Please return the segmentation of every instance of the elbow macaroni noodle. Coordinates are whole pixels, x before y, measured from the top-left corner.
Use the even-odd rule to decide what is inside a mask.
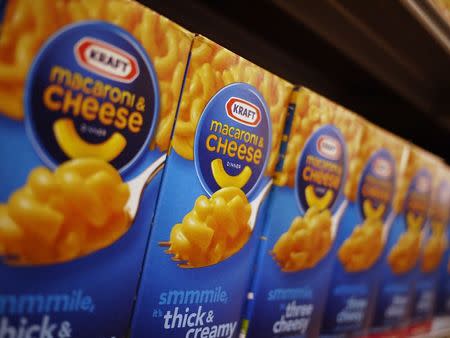
[[[242,188],[248,181],[252,174],[252,169],[248,166],[245,167],[242,172],[237,175],[233,176],[229,175],[224,169],[222,159],[216,159],[211,162],[213,176],[217,183],[222,188],[233,186],[233,187]]]
[[[192,48],[191,63],[189,67],[194,73],[188,71],[181,104],[179,110],[172,143],[174,150],[185,159],[192,160],[194,153],[194,138],[197,125],[204,108],[213,95],[220,89],[229,84],[239,82],[243,82],[253,85],[263,96],[269,106],[272,129],[272,142],[270,156],[266,171],[270,176],[273,172],[276,164],[278,151],[284,126],[284,119],[290,92],[290,86],[278,77],[268,72],[262,72],[259,67],[229,51],[201,38],[195,40]]]
[[[124,136],[116,132],[107,140],[98,144],[91,144],[86,142],[80,138],[76,130],[73,120],[63,118],[56,121],[53,127],[56,139],[61,148],[67,156],[71,158],[92,157],[97,157],[109,162],[116,158],[124,149],[127,142]]]
[[[358,272],[366,270],[372,267],[381,254],[383,247],[382,239],[383,223],[378,217],[369,217],[364,222],[364,223],[355,227],[350,237],[345,240],[338,252],[338,257],[347,272]]]
[[[197,198],[194,207],[183,219],[182,223],[177,224],[171,229],[170,242],[161,244],[170,246],[166,253],[174,255],[173,260],[180,262],[180,267],[201,267],[215,264],[224,260],[240,250],[246,243],[251,233],[251,229],[248,223],[251,212],[251,207],[245,194],[239,189],[235,187],[229,187],[218,190],[209,198],[203,195]]]
[[[313,268],[328,252],[332,244],[331,229],[332,220],[329,209],[321,210],[317,206],[313,206],[305,213],[304,217],[299,216],[294,219],[288,231],[282,234],[276,243],[272,251],[273,257],[283,271],[292,272]]]
[[[388,257],[388,262],[392,270],[396,274],[403,274],[411,270],[415,265],[420,254],[420,232],[413,230],[408,230],[400,236],[398,241],[394,247],[390,250]]]
[[[310,207],[314,206],[321,210],[328,208],[334,196],[334,192],[333,191],[329,189],[324,195],[324,196],[319,198],[316,194],[312,185],[308,185],[305,191],[305,194],[307,203]]]
[[[12,194],[7,203],[0,205],[0,254],[11,264],[27,265],[46,264],[64,262],[96,251],[110,245],[122,236],[129,229],[130,217],[124,208],[129,196],[129,188],[122,180],[118,172],[109,164],[99,159],[75,159],[62,164],[53,172],[44,167],[37,167],[30,173],[26,185]]]
[[[363,207],[364,211],[368,218],[372,218],[379,219],[381,218],[386,208],[386,205],[384,204],[380,204],[377,208],[373,208],[372,203],[369,201],[371,200],[365,200],[363,203]]]
[[[158,125],[153,139],[152,146],[164,151],[168,149],[177,104],[181,87],[190,40],[177,25],[134,2],[129,1],[83,0],[66,2],[57,0],[28,1],[24,0],[13,0],[8,2],[0,37],[0,101],[2,105],[2,113],[13,119],[20,120],[24,119],[23,95],[26,78],[34,57],[42,45],[54,32],[68,24],[86,20],[103,20],[108,21],[128,31],[139,41],[151,58],[158,76],[160,92],[160,108]]]

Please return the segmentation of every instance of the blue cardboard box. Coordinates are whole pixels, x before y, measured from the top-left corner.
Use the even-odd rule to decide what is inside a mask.
[[[56,337],[93,338],[124,337],[127,333],[149,234],[180,91],[193,35],[160,15],[132,1],[70,1],[19,0],[4,2],[0,39],[0,176],[0,337]]]
[[[144,267],[131,329],[131,337],[238,337],[241,317],[263,226],[263,219],[267,204],[267,195],[269,191],[280,144],[292,85],[202,36],[194,38],[189,64],[159,198]]]

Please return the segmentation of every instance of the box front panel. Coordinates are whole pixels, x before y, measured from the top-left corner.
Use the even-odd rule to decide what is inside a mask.
[[[427,217],[432,195],[434,168],[435,163],[426,160],[417,149],[412,147],[404,174],[399,178],[398,193],[394,203],[399,212],[393,223],[387,238],[387,244],[383,252],[380,284],[378,290],[371,331],[375,333],[389,331],[393,328],[400,329],[409,325],[413,306],[414,292],[418,274],[417,270],[422,248],[422,239],[426,230]]]
[[[339,115],[342,108],[304,87],[293,94],[292,116],[288,121],[284,139],[288,142],[281,144],[281,153],[275,177],[275,186],[271,194],[269,210],[266,220],[266,229],[261,244],[258,262],[247,309],[244,333],[248,325],[248,337],[314,337],[318,335],[332,267],[335,236],[334,221],[345,207],[346,178],[348,170],[348,160],[353,155],[349,145],[356,140],[349,135],[358,134],[360,125]]]
[[[442,316],[450,315],[450,280],[449,276],[450,268],[449,270],[450,262],[450,252],[449,248],[450,238],[450,231],[449,220],[447,220],[446,230],[447,236],[447,242],[446,249],[443,256],[439,267],[438,288],[438,293],[436,299],[436,314]],[[447,201],[447,206],[445,206],[445,202],[446,198],[444,198],[450,189],[450,176],[448,168],[446,168],[441,170],[442,173],[441,180],[438,186],[438,196],[442,196],[442,199],[438,198],[439,201],[443,200],[442,206],[448,211],[450,202]],[[447,215],[449,217],[448,213]]]
[[[160,337],[187,337],[191,336],[236,337],[239,332],[240,318],[262,229],[262,222],[267,202],[267,194],[278,150],[287,109],[291,85],[221,47],[202,37],[197,37],[193,44],[187,76],[177,118],[170,152],[159,199],[132,327],[133,338],[154,335]]]
[[[410,335],[426,334],[431,328],[433,315],[437,306],[438,297],[442,295],[441,305],[446,302],[446,293],[439,295],[439,287],[445,288],[446,280],[442,280],[443,285],[440,285],[440,270],[445,263],[445,258],[448,245],[448,227],[450,196],[448,184],[442,174],[441,165],[436,164],[437,170],[434,171],[433,182],[433,189],[431,203],[428,214],[427,222],[424,232],[422,242],[422,254],[418,263],[417,270],[418,276],[415,285],[415,290],[412,307]]]
[[[161,177],[160,168],[167,150],[178,98],[191,42],[191,35],[165,18],[131,1],[6,1],[0,38],[0,154],[3,160],[0,170],[0,337],[75,337],[84,338],[124,336],[128,327]]]

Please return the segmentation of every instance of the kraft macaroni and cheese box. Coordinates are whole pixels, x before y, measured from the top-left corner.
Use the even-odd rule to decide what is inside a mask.
[[[416,268],[418,276],[415,283],[415,289],[411,313],[411,321],[409,329],[409,335],[422,335],[428,333],[432,325],[432,321],[435,307],[439,301],[442,307],[449,298],[442,294],[443,300],[437,300],[439,295],[438,290],[440,280],[440,267],[444,265],[444,259],[448,244],[448,227],[450,199],[450,188],[443,174],[443,166],[436,163],[433,181],[433,190],[431,204],[429,210],[427,222],[424,229],[422,239],[422,253]],[[444,279],[441,287],[444,288],[448,282]]]
[[[306,88],[303,87],[293,93],[290,115],[287,122],[276,173],[275,185],[270,197],[270,203],[266,219],[266,228],[260,247],[259,256],[242,330],[244,335],[254,338],[269,337],[317,337],[319,329],[334,256],[336,227],[346,205],[345,190],[351,190],[346,179],[351,164],[355,157],[363,130],[358,118],[343,108]]]
[[[433,208],[434,212],[430,218],[435,219],[437,223],[441,222],[445,224],[445,231],[447,235],[446,240],[445,250],[438,269],[438,288],[437,292],[435,314],[438,316],[445,316],[450,317],[450,238],[450,168],[443,165],[440,169],[439,181],[437,185],[436,203],[435,203]]]
[[[380,276],[373,316],[370,329],[371,337],[403,336],[408,328],[413,302],[414,289],[417,276],[416,269],[421,253],[421,243],[425,227],[432,194],[432,183],[437,163],[436,159],[425,155],[425,152],[416,147],[408,145],[408,156],[406,168],[403,174],[399,176],[397,191],[394,201],[394,207],[398,212],[390,227],[381,258]]]
[[[161,177],[160,170],[164,162],[193,35],[166,19],[132,1],[71,1],[17,0],[6,2],[0,39],[0,182],[0,338],[42,337],[91,338],[124,337],[128,329]]]
[[[292,85],[205,38],[199,36],[194,39],[191,55],[157,207],[131,329],[131,336],[138,338],[147,336],[164,337],[237,337],[243,308],[262,230],[267,198],[282,136]]]
[[[346,208],[341,218],[334,243],[336,249],[333,253],[333,269],[322,326],[321,336],[340,336],[346,334],[360,335],[367,327],[376,292],[377,280],[380,268],[380,259],[389,229],[396,214],[392,205],[395,194],[396,183],[404,168],[407,154],[404,141],[366,121],[358,152],[350,166],[347,186],[351,188],[346,194]]]

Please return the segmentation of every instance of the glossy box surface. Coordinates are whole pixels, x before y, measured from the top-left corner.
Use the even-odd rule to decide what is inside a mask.
[[[404,142],[392,135],[369,123],[364,120],[364,128],[353,166],[349,172],[348,182],[353,182],[352,191],[348,191],[346,195],[348,205],[340,222],[335,241],[336,249],[332,276],[328,293],[325,314],[323,319],[321,336],[338,336],[342,334],[361,334],[368,327],[375,300],[381,263],[381,258],[388,234],[397,212],[393,205],[395,200],[397,183],[404,170],[407,153]]]
[[[269,189],[280,142],[292,85],[203,37],[199,36],[194,40],[187,74],[159,199],[132,325],[132,337],[143,337],[151,334],[160,337],[187,337],[191,336],[238,337],[241,314],[263,225],[262,219],[267,203],[266,195]]]
[[[127,332],[160,182],[161,176],[189,51],[193,36],[167,19],[132,1],[6,1],[0,37],[0,155],[3,159],[0,171],[0,337],[67,337],[88,338],[123,337]]]
[[[277,167],[275,185],[271,194],[264,235],[261,242],[259,256],[248,304],[244,329],[249,337],[277,337],[284,336],[307,337],[316,337],[319,333],[335,252],[335,228],[346,207],[345,191],[352,190],[347,179],[349,166],[358,148],[357,143],[364,128],[356,116],[343,108],[306,88],[302,87],[294,93],[281,149],[280,160]]]

